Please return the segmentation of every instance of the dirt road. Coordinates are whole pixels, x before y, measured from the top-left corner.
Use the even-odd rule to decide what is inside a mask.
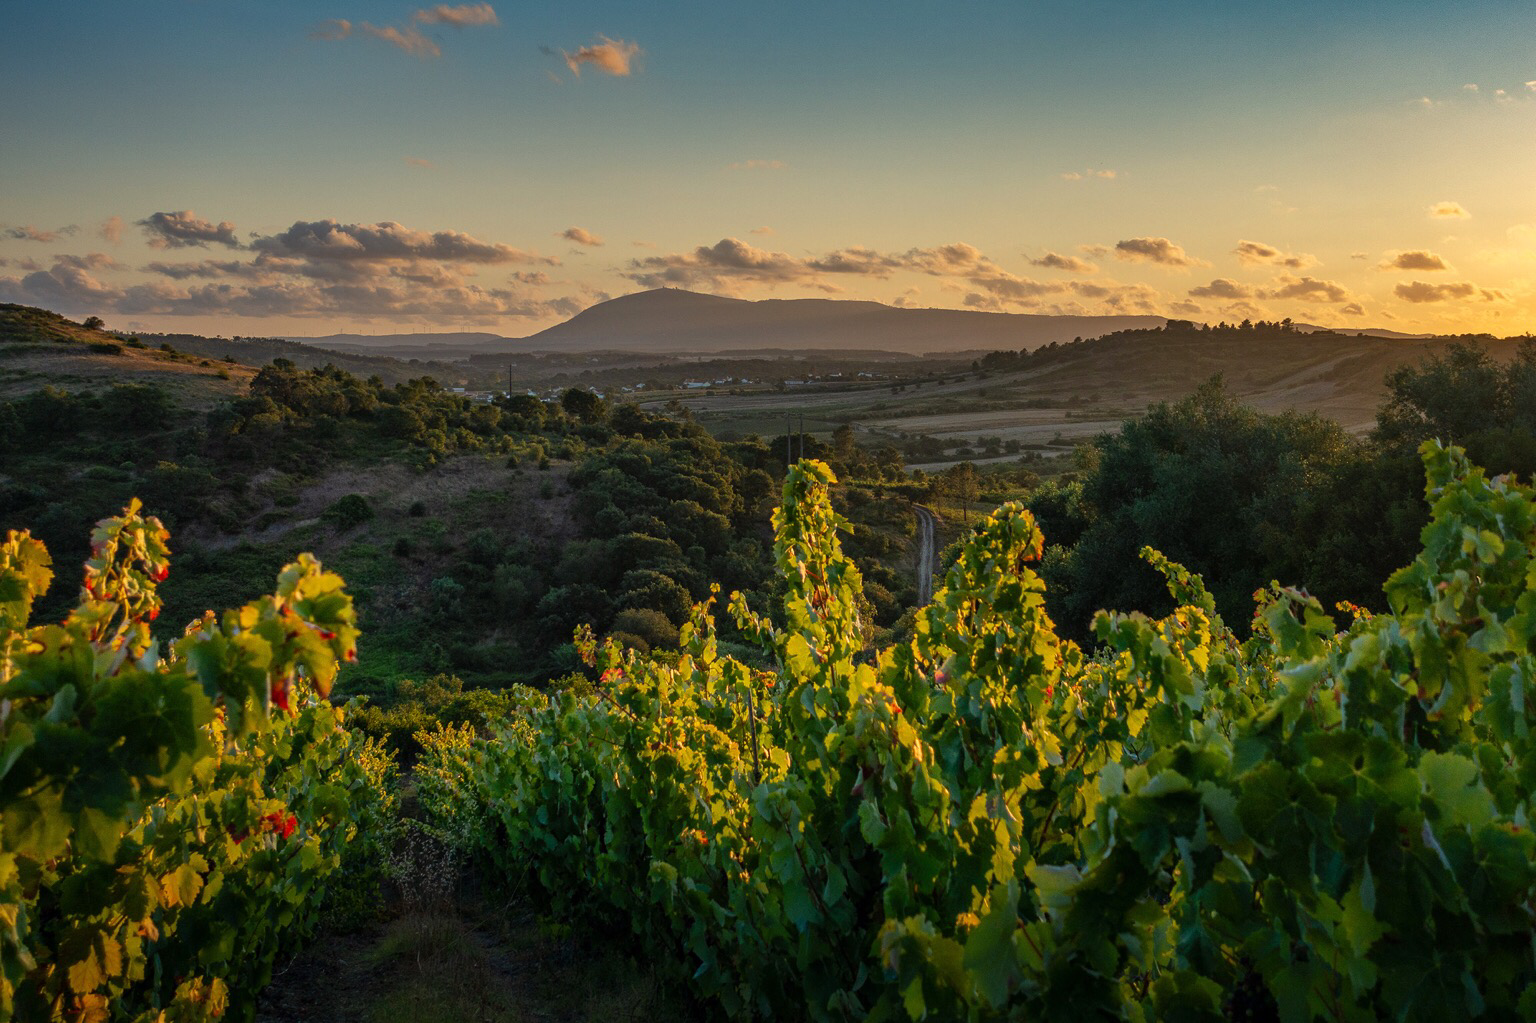
[[[932,599],[933,579],[936,565],[935,536],[936,519],[931,510],[919,505],[914,505],[918,529],[917,580],[918,606],[924,606]]]

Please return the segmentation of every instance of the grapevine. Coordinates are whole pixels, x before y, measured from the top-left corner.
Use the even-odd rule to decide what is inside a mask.
[[[52,566],[44,546],[24,532],[8,534],[0,553],[0,1018],[77,1021],[247,1019],[278,958],[315,931],[321,908],[345,874],[376,860],[390,807],[392,764],[380,749],[345,729],[342,712],[323,700],[339,662],[351,656],[358,632],[342,582],[307,555],[283,571],[273,594],[219,617],[209,612],[168,645],[150,631],[161,606],[156,588],[171,570],[167,532],[134,503],[96,528],[78,607],[59,625],[30,625],[31,605],[52,581]]]
[[[1423,447],[1431,517],[1418,558],[1386,581],[1388,614],[1357,611],[1343,631],[1312,596],[1277,584],[1261,592],[1251,638],[1239,641],[1196,576],[1148,549],[1179,606],[1166,617],[1100,612],[1093,653],[1058,638],[1033,569],[1044,539],[1024,508],[1004,505],[979,525],[905,643],[870,652],[861,639],[858,572],[840,550],[827,467],[810,461],[790,472],[775,523],[785,611],[781,624],[732,599],[731,613],[774,659],[766,673],[720,653],[708,602],[697,609],[675,658],[587,647],[604,676],[595,696],[528,699],[492,740],[458,735],[428,746],[429,812],[458,823],[462,844],[496,872],[541,888],[556,914],[626,931],[677,982],[731,1017],[811,1019],[1223,1019],[1226,1013],[1285,1020],[1530,1018],[1536,1011],[1531,908],[1536,901],[1531,694],[1536,673],[1536,498],[1531,487],[1472,468],[1460,450]]]

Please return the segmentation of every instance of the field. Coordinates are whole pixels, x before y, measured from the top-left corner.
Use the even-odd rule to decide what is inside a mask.
[[[1340,422],[1348,432],[1359,437],[1373,428],[1389,371],[1443,351],[1447,342],[1254,330],[1251,337],[1223,337],[1172,331],[1135,332],[1044,349],[1019,357],[980,354],[959,363],[950,358],[892,366],[881,380],[817,379],[782,388],[720,388],[666,391],[646,397],[645,406],[659,409],[676,401],[718,435],[777,435],[803,415],[807,431],[824,439],[838,424],[852,423],[864,444],[894,443],[906,449],[908,463],[932,470],[966,459],[979,463],[1014,461],[1031,451],[1050,458],[1064,454],[1089,437],[1114,430],[1155,403],[1180,399],[1212,375],[1221,375],[1230,393],[1244,404],[1272,414],[1289,410],[1320,413]],[[1515,344],[1492,342],[1495,358],[1508,359]],[[921,447],[909,442],[930,437]]]

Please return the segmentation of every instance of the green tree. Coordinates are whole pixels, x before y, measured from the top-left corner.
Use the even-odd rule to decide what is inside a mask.
[[[1236,621],[1246,620],[1251,593],[1276,578],[1306,580],[1304,547],[1295,540],[1312,489],[1350,459],[1351,441],[1338,424],[1314,414],[1265,415],[1238,403],[1215,377],[1180,402],[1155,404],[1144,417],[1097,441],[1098,465],[1083,478],[1083,513],[1090,520],[1072,556],[1070,591],[1053,609],[1070,635],[1083,636],[1092,613],[1099,608],[1139,608],[1155,614],[1168,608],[1168,595],[1159,575],[1137,557],[1140,547],[1151,545],[1205,577],[1220,609]]]
[[[560,399],[561,406],[571,418],[583,424],[594,424],[604,422],[608,416],[608,403],[599,395],[591,390],[572,387],[563,392]]]

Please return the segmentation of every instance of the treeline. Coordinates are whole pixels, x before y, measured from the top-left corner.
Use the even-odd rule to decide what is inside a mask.
[[[1451,345],[1442,356],[1391,372],[1376,428],[1367,438],[1353,439],[1336,422],[1315,414],[1267,415],[1239,404],[1215,378],[1181,402],[1157,404],[1143,417],[1079,450],[1079,470],[1036,490],[1029,502],[1048,540],[1043,573],[1050,583],[1050,609],[1068,634],[1085,638],[1090,616],[1099,608],[1137,608],[1158,614],[1170,605],[1162,579],[1135,556],[1140,547],[1150,544],[1202,575],[1230,621],[1246,621],[1254,592],[1276,579],[1301,584],[1331,609],[1340,600],[1383,611],[1381,580],[1412,558],[1426,520],[1418,445],[1431,437],[1465,447],[1471,459],[1495,472],[1536,472],[1536,342],[1526,341],[1512,362],[1502,366],[1482,347],[1464,342]]]
[[[1312,338],[1326,338],[1335,335],[1332,331],[1303,332],[1288,318],[1277,321],[1254,320],[1245,319],[1233,325],[1223,321],[1215,325],[1171,318],[1161,327],[1130,328],[1087,339],[1076,337],[1072,342],[1053,342],[1034,349],[992,351],[973,364],[975,368],[989,372],[1002,372],[1026,369],[1035,364],[1044,363],[1081,346],[1140,339],[1188,339],[1192,338],[1237,339],[1256,341],[1272,340],[1281,341],[1301,336]]]
[[[775,438],[717,442],[680,407],[660,416],[576,387],[549,401],[526,393],[485,400],[447,389],[429,376],[393,383],[328,366],[306,369],[280,358],[254,376],[246,395],[197,411],[168,389],[132,384],[74,393],[51,387],[0,405],[0,441],[8,462],[0,486],[0,526],[31,526],[63,563],[85,560],[84,538],[103,508],[138,495],[189,542],[167,587],[168,620],[181,620],[230,595],[254,592],[294,543],[327,545],[353,579],[374,641],[348,673],[347,690],[369,694],[383,707],[424,702],[404,679],[466,679],[465,691],[561,679],[580,667],[569,638],[579,623],[641,651],[674,647],[691,605],[707,596],[709,579],[752,592],[766,587],[769,517],[790,456],[824,457],[849,477],[876,483],[905,479],[901,455],[894,447],[864,448],[845,425],[827,443],[813,437]],[[883,629],[899,620],[912,599],[909,573],[897,569],[909,525],[905,499],[879,500],[867,489],[852,502],[862,529],[857,551],[871,578],[870,622]],[[409,503],[371,494],[347,493],[321,509],[299,503],[309,488],[336,472],[402,464],[431,475],[448,460],[468,455],[488,460],[474,477],[500,489],[496,494],[446,492]],[[69,594],[53,593],[40,612],[59,615]],[[408,736],[403,718],[374,730]],[[527,529],[531,503],[546,527]]]

